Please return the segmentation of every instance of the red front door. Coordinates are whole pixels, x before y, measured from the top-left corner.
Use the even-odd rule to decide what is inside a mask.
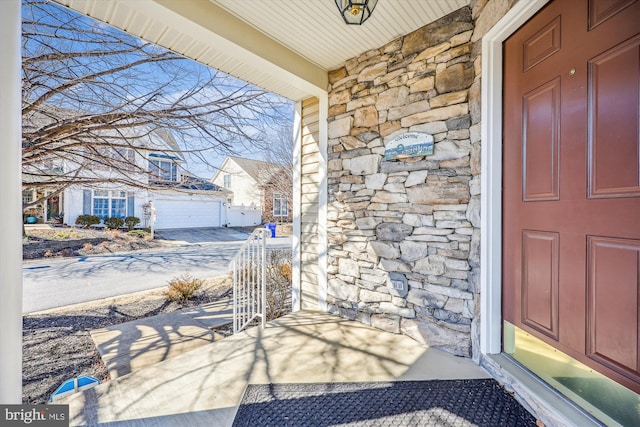
[[[503,318],[638,393],[640,387],[640,0],[556,0],[549,4],[504,43],[503,238]]]

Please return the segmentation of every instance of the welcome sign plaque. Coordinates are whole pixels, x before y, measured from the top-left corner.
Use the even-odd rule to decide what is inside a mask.
[[[386,145],[385,156],[384,160],[401,160],[406,158],[432,155],[434,148],[434,139],[431,134],[416,132],[408,132],[393,139]]]

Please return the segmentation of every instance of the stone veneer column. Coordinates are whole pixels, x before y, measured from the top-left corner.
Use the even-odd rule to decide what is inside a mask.
[[[391,43],[347,61],[344,67],[330,71],[328,142],[328,187],[329,199],[328,222],[328,310],[388,331],[406,334],[433,347],[441,348],[459,355],[471,356],[471,324],[477,320],[478,300],[477,278],[479,265],[479,205],[480,181],[478,92],[476,85],[476,65],[480,45],[471,42],[474,26],[471,9],[463,8]],[[397,161],[383,161],[385,145],[393,138],[409,131],[432,134],[435,141],[434,155]],[[387,285],[391,275],[407,280],[409,293],[392,292]]]

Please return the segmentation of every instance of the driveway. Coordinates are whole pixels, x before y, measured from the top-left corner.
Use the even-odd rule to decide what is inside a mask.
[[[157,230],[155,233],[156,238],[183,243],[198,243],[219,242],[244,241],[250,236],[252,229],[248,227],[221,227],[219,228],[201,228],[179,229]]]
[[[228,273],[228,264],[249,234],[239,240],[198,242],[207,232],[194,231],[190,233],[171,231],[168,236],[184,236],[185,240],[176,240],[176,245],[145,251],[94,256],[56,259],[50,258],[24,262],[23,267],[23,313],[27,313],[146,290],[164,287],[171,278],[185,272],[189,273],[198,278],[210,278]],[[282,237],[268,240],[268,247],[274,249],[291,249],[291,237]],[[234,230],[228,229],[227,238],[235,234]]]

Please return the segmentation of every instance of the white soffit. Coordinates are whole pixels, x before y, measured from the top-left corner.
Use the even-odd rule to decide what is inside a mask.
[[[371,49],[378,48],[451,12],[469,4],[469,0],[380,0],[371,18],[363,26],[346,26],[338,12],[333,0],[60,0],[54,0],[75,10],[190,58],[295,101],[324,93],[328,87],[327,71],[341,66],[345,61]]]

